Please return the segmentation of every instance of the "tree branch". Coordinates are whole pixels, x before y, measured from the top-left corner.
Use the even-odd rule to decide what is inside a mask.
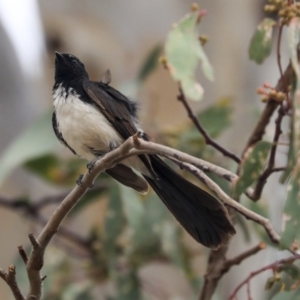
[[[232,266],[239,264],[244,260],[262,250],[266,247],[264,243],[261,243],[256,246],[248,250],[234,258],[229,260],[226,259],[226,254],[229,246],[224,246],[220,247],[217,251],[211,251],[208,262],[208,265],[205,277],[205,281],[200,293],[199,300],[210,300],[214,293],[216,288],[219,281],[225,273],[229,271]]]
[[[33,299],[34,296],[38,300],[40,300],[42,292],[42,281],[41,270],[43,265],[44,253],[51,239],[58,230],[61,223],[74,206],[93,184],[98,175],[128,157],[147,153],[160,154],[181,161],[182,165],[204,182],[210,189],[214,191],[221,200],[228,206],[233,208],[248,218],[262,225],[274,243],[278,242],[279,237],[270,224],[269,220],[250,211],[232,199],[227,195],[199,169],[196,166],[207,170],[214,171],[224,178],[229,179],[235,178],[235,175],[226,170],[198,159],[176,150],[157,144],[139,139],[137,134],[128,139],[119,147],[108,153],[96,162],[93,169],[86,172],[81,181],[81,184],[76,186],[65,198],[59,205],[52,215],[40,234],[36,239],[31,233],[29,237],[32,246],[32,250],[28,260],[25,259],[24,252],[22,257],[26,265],[27,272],[30,284],[30,290],[26,300]],[[225,251],[227,249],[223,248],[219,251]],[[217,252],[212,252],[215,256]]]
[[[17,284],[16,279],[16,272],[15,267],[14,265],[10,265],[7,272],[1,269],[0,270],[0,276],[7,284],[10,288],[16,300],[25,300],[25,298],[22,294]]]
[[[273,139],[273,143],[270,152],[268,164],[266,168],[262,174],[259,177],[251,198],[254,201],[258,201],[261,197],[262,192],[265,185],[269,176],[274,172],[275,157],[277,149],[279,138],[282,132],[281,127],[281,123],[283,118],[285,114],[282,106],[281,106],[278,111],[278,115],[275,121],[275,125],[276,125]]]
[[[265,129],[269,122],[271,117],[276,109],[280,103],[275,99],[273,99],[270,97],[267,102],[261,115],[260,118],[255,127],[249,138],[243,151],[242,158],[243,158],[249,147],[253,146],[255,144],[262,139],[263,136],[265,132]],[[276,86],[276,91],[281,91],[285,93],[286,93],[287,89],[286,83],[292,83],[294,79],[295,76],[293,68],[290,62],[285,71],[278,81],[278,82]]]
[[[273,243],[278,244],[280,240],[280,236],[278,235],[268,219],[248,209],[233,199],[228,196],[221,188],[206,175],[203,172],[192,165],[181,161],[180,166],[190,172],[203,182],[210,190],[214,192],[221,201],[227,206],[233,209],[241,214],[245,217],[263,226],[266,232]]]
[[[17,209],[23,212],[30,218],[35,222],[43,226],[46,226],[47,221],[42,215],[40,211],[44,208],[49,205],[61,203],[68,193],[64,193],[54,196],[48,196],[41,199],[33,203],[31,202],[18,199],[12,199],[4,197],[0,197],[0,205],[8,209],[15,210]],[[85,249],[86,251],[91,252],[91,240],[82,237],[78,234],[72,231],[65,227],[61,226],[58,232],[58,234],[81,247]],[[108,188],[109,184],[107,181],[103,180],[101,183],[97,183],[97,186],[93,187],[90,191],[96,192],[101,191],[104,189]],[[19,246],[19,253],[21,248],[23,246]]]
[[[187,100],[179,83],[179,95],[177,96],[178,100],[182,103],[187,112],[189,118],[191,119],[195,126],[204,138],[207,145],[209,145],[216,149],[225,156],[229,157],[230,158],[239,164],[241,160],[240,159],[237,155],[233,153],[226,149],[215,141],[215,140],[211,138],[207,132],[201,124],[189,105]]]
[[[292,256],[290,257],[276,261],[273,263],[261,268],[261,269],[258,270],[250,273],[249,276],[238,285],[233,292],[229,297],[228,300],[232,300],[236,299],[236,296],[239,291],[245,284],[248,285],[252,278],[263,272],[267,270],[273,270],[278,267],[285,264],[294,262],[296,260],[300,258],[299,256]]]
[[[223,273],[225,273],[229,271],[231,267],[235,265],[239,265],[241,262],[250,257],[254,255],[260,251],[266,248],[266,244],[262,242],[257,245],[249,249],[232,259],[227,260],[224,264],[223,271]]]

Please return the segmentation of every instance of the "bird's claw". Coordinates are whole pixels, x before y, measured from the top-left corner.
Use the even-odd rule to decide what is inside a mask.
[[[137,137],[143,139],[145,135],[144,131],[140,129],[137,131]]]
[[[77,180],[76,179],[76,184],[81,187],[83,187],[83,183],[82,180],[84,176],[83,174],[80,174]],[[88,187],[91,188],[95,185],[93,184],[92,184]]]
[[[104,154],[101,154],[96,158],[91,161],[87,164],[87,168],[89,171],[90,174],[93,169],[97,161],[101,159],[105,156],[106,153],[102,153]]]
[[[105,153],[98,155],[98,157],[91,161],[87,164],[87,169],[89,170],[90,174],[93,169],[97,161],[101,159],[105,156],[106,153]],[[108,147],[109,145],[109,150],[112,151],[116,149],[117,148],[117,144],[115,142],[111,141],[110,140]]]
[[[97,158],[91,161],[87,164],[87,168],[89,171],[90,174],[93,169],[95,165],[95,164],[99,158]]]
[[[115,142],[111,141],[109,143],[109,147],[110,151],[112,151],[116,149],[117,148],[117,144]]]
[[[83,186],[83,181],[82,183],[83,175],[84,174],[80,174],[77,180],[76,179],[76,184],[81,187]]]

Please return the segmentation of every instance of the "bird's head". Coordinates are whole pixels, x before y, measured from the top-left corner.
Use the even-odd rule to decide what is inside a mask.
[[[84,78],[88,78],[88,75],[85,69],[84,65],[78,58],[71,54],[67,53],[63,53],[55,52],[56,57],[55,60],[55,81],[56,83],[60,83],[66,81],[70,81],[79,79]]]

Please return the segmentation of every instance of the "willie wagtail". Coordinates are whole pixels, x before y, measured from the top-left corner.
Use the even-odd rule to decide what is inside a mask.
[[[71,54],[56,52],[55,67],[55,83],[53,89],[53,97],[55,109],[52,120],[53,128],[58,139],[75,154],[90,161],[121,145],[125,140],[136,133],[140,128],[138,121],[136,104],[109,85],[110,77],[109,71],[105,80],[98,82],[90,80],[84,65],[78,58]],[[141,155],[125,159],[120,163],[105,172],[121,183],[134,189],[143,194],[148,193],[148,183],[178,221],[196,241],[210,248],[217,248],[221,245],[227,243],[231,236],[235,234],[235,230],[229,219],[227,211],[223,204],[210,194],[185,179],[171,168],[157,155]],[[139,171],[143,176],[136,174],[132,169]]]

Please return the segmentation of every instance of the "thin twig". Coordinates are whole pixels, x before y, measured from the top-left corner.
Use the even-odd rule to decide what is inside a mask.
[[[228,245],[224,245],[219,248],[219,249],[215,251],[211,251],[208,259],[208,263],[206,273],[204,277],[204,283],[201,289],[201,292],[199,296],[199,300],[211,300],[212,297],[214,293],[218,283],[223,274],[223,269],[224,263],[226,260],[226,254],[228,249]]]
[[[278,143],[279,138],[282,132],[281,127],[281,123],[283,118],[285,114],[284,113],[283,107],[281,106],[278,111],[278,115],[275,121],[275,131],[273,139],[273,143],[271,148],[267,167],[264,171],[259,177],[256,185],[251,199],[254,201],[258,201],[260,199],[263,189],[268,178],[274,171],[275,157],[277,149]]]
[[[187,165],[190,170],[194,174],[199,174],[199,178],[211,189],[217,194],[217,195],[227,206],[232,207],[248,218],[262,225],[269,235],[273,242],[278,242],[279,238],[277,234],[272,227],[268,219],[262,217],[250,211],[236,202],[227,195],[201,171],[190,163],[198,164],[200,161],[179,151],[160,145],[140,139],[136,136],[129,138],[119,147],[110,152],[96,162],[92,170],[86,172],[81,181],[81,186],[77,185],[66,197],[60,204],[52,215],[40,234],[36,239],[33,235],[29,236],[32,246],[32,250],[26,265],[27,272],[30,284],[30,292],[26,299],[27,300],[35,296],[37,300],[41,299],[42,289],[42,282],[41,269],[43,265],[44,253],[50,241],[58,229],[63,220],[74,206],[79,200],[93,184],[98,175],[126,158],[126,157],[148,153],[162,154],[176,159]],[[207,164],[211,171],[215,168],[212,164]],[[189,161],[188,165],[184,160]]]
[[[34,202],[34,203],[17,199],[12,199],[4,197],[0,197],[0,205],[9,209],[13,210],[17,209],[24,212],[29,218],[35,222],[44,226],[46,225],[47,221],[42,215],[40,211],[47,206],[54,204],[61,203],[68,193],[64,193],[54,196],[49,196],[45,197],[38,201]],[[78,233],[72,231],[65,227],[60,226],[58,233],[61,236],[65,238],[83,248],[87,251],[91,252],[92,240],[81,237]],[[97,183],[97,185],[90,190],[94,192],[101,191],[109,186],[109,183],[106,181],[102,181],[101,183]],[[25,257],[22,257],[23,262]],[[20,253],[21,255],[25,253]]]
[[[250,273],[248,277],[244,280],[234,289],[233,293],[229,296],[228,300],[232,300],[236,299],[236,296],[240,289],[246,284],[248,284],[252,278],[263,272],[267,270],[273,270],[278,267],[285,264],[291,263],[300,258],[299,256],[292,256],[290,257],[273,262],[273,263],[259,269],[255,271]]]
[[[25,298],[22,294],[17,284],[16,279],[16,272],[15,267],[14,265],[10,265],[7,272],[1,269],[0,270],[0,276],[7,284],[10,288],[16,300],[25,300]]]
[[[283,28],[284,24],[280,24],[278,33],[276,50],[277,54],[277,62],[280,74],[280,78],[282,79],[283,91],[284,91],[286,95],[286,99],[287,107],[286,111],[288,111],[291,106],[291,102],[290,100],[288,86],[288,82],[286,81],[286,77],[284,76],[282,67],[281,58],[281,41]]]
[[[99,174],[107,169],[111,168],[115,165],[115,161],[123,156],[122,153],[126,149],[134,146],[133,138],[131,138],[118,148],[110,152],[104,157],[96,162],[93,170],[88,170],[82,178],[80,186],[78,185],[70,192],[60,204],[52,215],[40,234],[36,240],[33,235],[29,235],[29,237],[33,247],[26,267],[30,285],[30,290],[26,300],[29,300],[33,295],[38,300],[41,298],[42,290],[42,282],[43,278],[40,271],[43,265],[44,253],[50,241],[58,229],[63,220],[79,200],[87,191],[93,185],[96,178]]]
[[[280,103],[277,100],[270,98],[267,102],[261,115],[260,118],[255,127],[249,138],[243,151],[242,158],[244,157],[245,153],[247,153],[248,148],[254,145],[259,141],[261,140],[264,134],[266,126],[267,126],[269,122],[271,117],[276,109]],[[294,79],[295,76],[293,68],[290,62],[284,73],[280,78],[276,86],[276,91],[281,91],[285,93],[287,88],[285,84],[283,83],[292,83]]]
[[[26,265],[28,261],[28,257],[26,252],[22,245],[20,245],[19,247],[18,245],[18,250],[21,257],[25,265]]]
[[[189,171],[204,183],[210,190],[214,192],[217,196],[226,206],[230,207],[238,212],[247,218],[263,226],[266,232],[273,243],[278,244],[280,240],[280,236],[278,235],[268,219],[248,209],[233,199],[228,196],[221,188],[206,175],[202,171],[190,164],[182,162],[181,167]]]
[[[229,271],[232,266],[237,265],[238,265],[243,261],[251,256],[255,255],[257,253],[262,250],[266,248],[266,244],[262,242],[257,245],[247,250],[234,258],[227,260],[224,264],[223,273],[225,273]]]
[[[189,105],[186,98],[180,85],[179,86],[179,94],[177,98],[182,103],[186,110],[188,114],[188,117],[191,119],[195,126],[202,135],[204,138],[207,145],[210,145],[216,149],[223,154],[223,155],[228,157],[235,161],[235,162],[240,163],[240,158],[235,154],[226,149],[215,141],[215,140],[211,138],[207,132],[201,124]]]
[[[253,300],[252,295],[251,297],[251,292],[250,281],[248,281],[247,284],[247,292],[248,300]]]

